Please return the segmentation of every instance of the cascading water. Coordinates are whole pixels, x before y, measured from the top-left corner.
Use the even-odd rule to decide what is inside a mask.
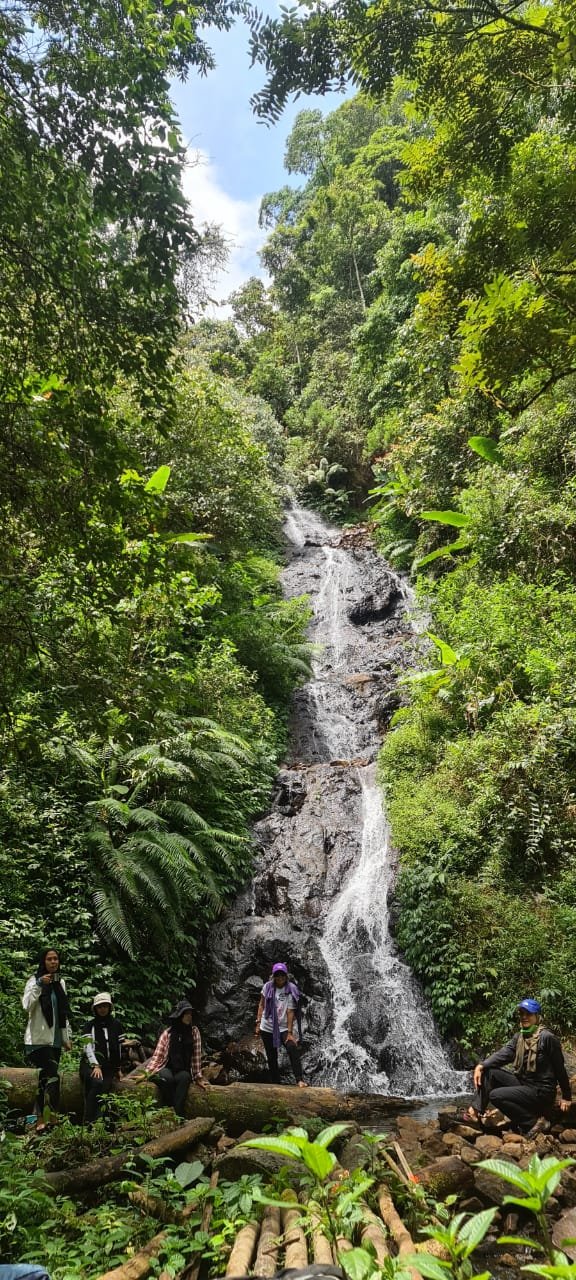
[[[307,1010],[309,1048],[305,1061],[308,1079],[348,1089],[421,1096],[460,1091],[464,1077],[452,1069],[419,986],[396,952],[390,932],[388,900],[395,871],[390,838],[374,764],[384,728],[398,702],[397,670],[414,663],[417,639],[406,618],[406,588],[369,546],[350,543],[313,513],[292,504],[284,528],[293,552],[282,579],[287,596],[308,593],[314,614],[309,633],[315,650],[312,677],[295,695],[291,727],[292,759],[280,772],[275,804],[254,832],[262,850],[250,890],[241,895],[216,931],[212,944],[213,984],[204,1023],[215,1042],[245,1032],[252,1019],[252,1007],[273,959],[286,959],[311,1001]]]

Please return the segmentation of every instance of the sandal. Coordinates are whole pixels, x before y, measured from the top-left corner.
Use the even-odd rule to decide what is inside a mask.
[[[526,1135],[529,1139],[533,1139],[540,1134],[545,1134],[550,1132],[551,1127],[551,1123],[546,1117],[539,1117]]]
[[[482,1118],[478,1112],[472,1107],[462,1109],[459,1113],[459,1120],[463,1123],[479,1129],[483,1128]]]

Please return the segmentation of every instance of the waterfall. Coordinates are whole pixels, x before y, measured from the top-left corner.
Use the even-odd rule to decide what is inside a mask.
[[[251,885],[235,901],[213,933],[210,950],[211,989],[202,1024],[209,1042],[218,1044],[243,1035],[252,1022],[261,985],[274,960],[286,960],[307,996],[305,1072],[308,1080],[347,1089],[424,1096],[464,1091],[464,1076],[452,1068],[419,985],[396,951],[390,931],[389,902],[395,871],[394,857],[375,764],[383,732],[398,701],[397,672],[418,662],[421,627],[406,614],[414,608],[409,587],[387,567],[367,541],[330,526],[317,515],[292,502],[284,525],[291,556],[281,578],[286,596],[308,595],[313,612],[309,633],[314,655],[311,679],[294,693],[290,730],[290,756],[280,771],[271,812],[256,824],[255,837],[260,850]]]
[[[355,769],[360,786],[360,855],[327,913],[319,945],[329,977],[333,1023],[321,1051],[320,1070],[325,1082],[344,1089],[422,1095],[458,1089],[462,1075],[453,1070],[434,1024],[431,1013],[409,969],[398,956],[390,933],[388,901],[394,874],[390,832],[373,762]],[[286,521],[285,532],[296,547],[303,547],[308,537],[322,543],[326,569],[320,590],[312,600],[314,619],[311,631],[315,645],[322,645],[314,664],[310,687],[317,720],[317,740],[325,741],[328,760],[335,755],[351,758],[357,754],[357,723],[354,716],[347,715],[341,677],[349,671],[355,648],[348,617],[355,576],[350,554],[327,543],[338,535],[317,517],[294,504]],[[408,589],[399,580],[398,589],[405,603],[414,603]],[[362,1022],[362,1041],[356,1037]],[[374,748],[379,742],[374,731]]]

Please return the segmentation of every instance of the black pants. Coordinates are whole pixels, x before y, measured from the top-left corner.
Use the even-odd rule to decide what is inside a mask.
[[[273,1083],[280,1083],[280,1076],[278,1062],[278,1050],[273,1043],[273,1033],[261,1030],[260,1034],[263,1042],[271,1077]],[[302,1071],[300,1053],[298,1046],[295,1042],[287,1041],[288,1032],[281,1032],[282,1043],[287,1051],[295,1078],[297,1082],[302,1081]]]
[[[61,1053],[61,1047],[45,1046],[26,1049],[26,1057],[31,1064],[39,1069],[38,1091],[37,1098],[37,1113],[42,1117],[46,1103],[52,1111],[58,1111],[60,1094],[60,1082],[58,1072]]]
[[[86,1062],[86,1066],[82,1065],[80,1072],[84,1094],[84,1124],[91,1124],[97,1119],[100,1113],[100,1101],[102,1097],[111,1092],[114,1080],[114,1072],[104,1072],[101,1079],[92,1076],[90,1064]]]
[[[490,1068],[484,1071],[480,1089],[477,1094],[475,1104],[478,1111],[482,1113],[489,1105],[498,1109],[512,1121],[515,1128],[527,1132],[538,1117],[546,1115],[554,1100],[554,1094],[540,1093],[535,1086],[518,1078],[515,1074],[503,1068]]]
[[[175,1073],[168,1067],[164,1067],[153,1076],[160,1089],[163,1105],[172,1107],[177,1115],[183,1117],[185,1113],[185,1104],[191,1080],[191,1075],[189,1071],[183,1070]]]

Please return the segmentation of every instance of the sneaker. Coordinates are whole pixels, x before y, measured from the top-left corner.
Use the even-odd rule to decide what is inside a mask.
[[[528,1132],[526,1136],[530,1139],[534,1139],[537,1135],[547,1133],[551,1130],[551,1122],[544,1117],[540,1117]]]

